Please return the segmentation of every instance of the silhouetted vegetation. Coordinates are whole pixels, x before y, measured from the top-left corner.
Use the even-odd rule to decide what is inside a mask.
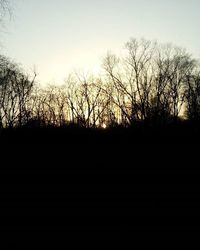
[[[51,131],[52,136],[57,133],[70,133],[74,131],[78,131],[88,136],[98,132],[100,136],[107,133],[112,137],[120,131],[126,137],[133,133],[138,140],[142,139],[142,134],[146,136],[150,134],[156,137],[155,131],[161,131],[162,136],[169,135],[175,131],[174,136],[178,136],[179,131],[183,131],[182,137],[192,135],[192,131],[198,131],[200,116],[200,77],[199,62],[195,60],[183,49],[170,45],[163,45],[142,39],[141,40],[131,39],[126,45],[126,52],[123,58],[119,58],[115,55],[108,53],[103,62],[103,67],[106,73],[101,77],[87,77],[79,75],[70,75],[63,86],[50,86],[43,88],[38,86],[35,81],[36,75],[35,73],[31,76],[24,73],[20,67],[5,57],[0,56],[0,126],[2,131],[9,130],[0,134],[14,133],[17,129],[21,131],[40,130],[44,135],[47,131]]]

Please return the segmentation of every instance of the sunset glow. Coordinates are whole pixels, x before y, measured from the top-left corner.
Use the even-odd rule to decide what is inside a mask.
[[[199,46],[200,42],[199,29],[199,18],[200,0],[171,0],[167,1],[163,0],[69,0],[49,0],[12,0],[14,10],[12,18],[6,21],[6,32],[1,35],[2,50],[4,54],[12,58],[23,66],[27,70],[31,69],[35,66],[38,70],[38,79],[42,84],[49,83],[53,83],[62,84],[68,74],[77,70],[92,73],[98,75],[101,70],[102,59],[109,50],[119,53],[123,53],[123,44],[131,37],[152,39],[156,39],[163,43],[171,42],[187,49],[197,57],[200,57],[200,51]],[[184,19],[187,15],[187,21]]]

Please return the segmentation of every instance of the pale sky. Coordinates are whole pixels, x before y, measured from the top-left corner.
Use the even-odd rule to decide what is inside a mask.
[[[143,37],[147,39],[157,40],[160,42],[171,42],[179,46],[185,47],[191,53],[196,57],[200,59],[200,0],[11,0],[13,5],[13,16],[11,20],[7,21],[3,32],[0,38],[1,48],[1,53],[8,56],[23,65],[26,70],[32,69],[35,65],[39,75],[38,79],[42,84],[49,83],[62,83],[69,73],[75,70],[82,70],[97,73],[101,64],[102,59],[108,50],[119,53],[123,48],[124,44],[128,41],[130,37],[139,38]]]

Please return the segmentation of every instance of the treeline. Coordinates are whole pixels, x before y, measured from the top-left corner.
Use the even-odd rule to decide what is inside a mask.
[[[185,50],[171,45],[163,45],[142,39],[140,40],[132,39],[125,45],[126,51],[122,57],[120,58],[115,55],[108,53],[103,62],[104,74],[100,77],[69,76],[66,82],[63,86],[49,86],[45,88],[40,88],[36,83],[36,73],[32,76],[25,74],[21,68],[7,58],[2,56],[0,58],[0,128],[9,128],[26,126],[31,127],[42,127],[51,126],[59,127],[70,124],[75,124],[80,127],[89,128],[104,128],[121,126],[128,127],[141,121],[151,124],[165,124],[182,119],[197,122],[200,120],[200,73],[199,62],[191,57]]]

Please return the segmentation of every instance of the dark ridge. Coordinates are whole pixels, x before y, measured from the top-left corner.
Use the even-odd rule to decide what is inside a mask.
[[[99,143],[103,144],[112,143],[120,143],[125,142],[131,144],[140,144],[145,143],[150,144],[154,143],[161,144],[170,143],[168,144],[191,143],[200,143],[200,124],[196,123],[192,123],[187,121],[179,121],[181,122],[172,123],[164,125],[155,125],[147,124],[139,122],[134,125],[130,127],[116,127],[104,129],[92,128],[84,128],[77,126],[68,126],[56,127],[52,126],[40,127],[32,127],[26,126],[18,128],[2,129],[0,132],[0,139],[2,143],[25,143],[32,144],[30,143],[45,144],[54,143],[71,144],[75,144],[79,143],[83,144],[92,143]]]

